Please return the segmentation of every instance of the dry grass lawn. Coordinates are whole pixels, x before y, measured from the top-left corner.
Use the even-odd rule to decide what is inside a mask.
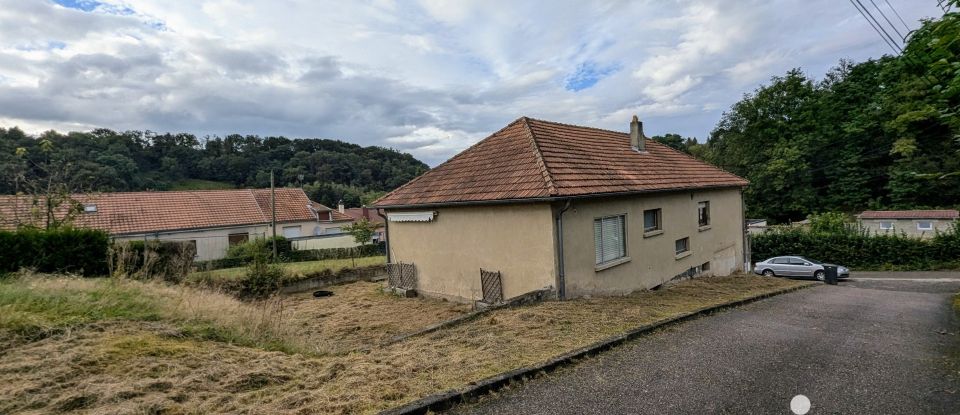
[[[76,408],[99,413],[372,413],[440,391],[461,386],[501,372],[542,361],[633,328],[707,306],[810,283],[754,276],[731,276],[687,281],[667,289],[621,297],[543,303],[526,307],[498,310],[474,321],[370,351],[313,356],[263,350],[182,336],[175,323],[162,319],[153,322],[108,320],[75,327],[32,342],[0,338],[0,413],[31,412],[59,412]],[[351,335],[345,326],[371,327],[369,320],[384,324],[383,329],[400,332],[433,319],[411,322],[394,315],[404,312],[404,303],[416,305],[414,314],[428,313],[437,306],[383,295],[370,284],[352,284],[339,289],[367,293],[353,304],[337,304],[304,297],[293,298],[286,307],[294,314],[284,324],[312,339],[341,336],[345,349],[378,341],[378,335]],[[353,323],[325,322],[326,317],[348,318],[344,314],[355,313]]]

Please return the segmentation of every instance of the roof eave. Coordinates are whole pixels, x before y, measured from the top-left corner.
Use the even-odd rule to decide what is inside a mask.
[[[377,209],[396,209],[419,208],[482,205],[515,204],[526,203],[551,202],[561,200],[587,199],[592,198],[625,196],[645,194],[650,194],[698,190],[709,190],[733,188],[746,188],[746,184],[727,184],[723,185],[688,187],[650,190],[583,194],[581,195],[557,196],[529,198],[500,199],[469,201],[442,202],[430,203],[394,205],[374,205],[370,208]]]

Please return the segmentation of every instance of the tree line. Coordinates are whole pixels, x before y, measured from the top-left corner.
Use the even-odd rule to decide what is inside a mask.
[[[726,112],[704,144],[672,133],[654,139],[703,159],[750,180],[745,196],[749,216],[771,219],[778,222],[801,219],[812,213],[831,211],[856,212],[865,209],[903,209],[953,207],[960,205],[960,48],[960,13],[948,13],[940,19],[926,21],[911,36],[902,55],[884,57],[859,63],[842,61],[821,80],[815,80],[796,68],[747,94]]]
[[[276,186],[302,186],[313,200],[333,207],[341,199],[349,206],[360,206],[401,185],[427,170],[428,166],[408,154],[376,146],[366,147],[331,139],[297,139],[234,135],[199,138],[191,134],[161,134],[137,131],[118,132],[105,129],[63,134],[51,131],[33,137],[15,127],[7,129],[0,128],[0,171],[6,179],[0,182],[0,194],[34,193],[37,187],[51,181],[63,184],[68,192],[101,192],[245,187],[261,188],[270,186],[270,172],[274,170]]]

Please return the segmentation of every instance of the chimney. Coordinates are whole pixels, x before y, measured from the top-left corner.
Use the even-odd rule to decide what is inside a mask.
[[[368,220],[370,219],[369,210],[365,205],[363,206],[362,207],[362,217],[368,219]]]
[[[338,205],[337,210],[338,208],[339,213],[343,214],[345,211],[345,207],[343,203],[342,199],[338,201]]]
[[[632,118],[630,125],[631,129],[630,137],[631,139],[631,147],[636,151],[645,152],[645,138],[643,132],[643,124],[638,119],[638,118],[635,114]]]

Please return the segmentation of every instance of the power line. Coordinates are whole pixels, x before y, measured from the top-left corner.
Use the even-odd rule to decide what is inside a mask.
[[[865,12],[865,17],[867,17],[875,23],[877,28],[882,32],[882,36],[890,40],[895,47],[896,50],[900,53],[904,52],[892,35],[890,35],[880,22],[873,15],[862,3],[861,0],[854,0],[862,9],[862,16]]]
[[[886,15],[877,5],[874,0],[869,0],[877,11],[890,26],[895,33],[901,38],[901,42],[905,40],[905,36],[901,34],[894,24],[888,19]]]
[[[871,20],[867,18],[863,11],[857,6],[856,0],[849,0],[851,3],[858,11],[867,21],[868,23],[877,33],[888,45],[897,54],[901,53],[902,51],[896,48],[896,46],[881,33],[880,29],[876,26],[874,24]]]
[[[894,7],[889,3],[889,0],[884,0],[887,5],[893,12],[902,24],[903,25],[908,36],[909,36],[910,30],[909,26],[906,24],[904,20]]]

